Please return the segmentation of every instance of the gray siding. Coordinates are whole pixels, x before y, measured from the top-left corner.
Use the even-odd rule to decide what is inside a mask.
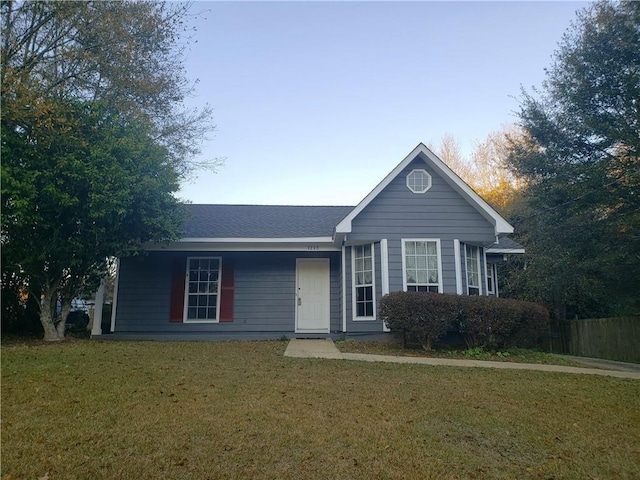
[[[441,251],[443,289],[445,293],[456,293],[455,274],[454,239],[458,239],[462,242],[471,242],[483,244],[495,241],[494,226],[474,208],[467,201],[430,167],[419,158],[412,162],[352,220],[352,232],[347,235],[348,244],[369,241],[378,241],[384,238],[388,238],[390,291],[402,290],[403,286],[401,239],[419,238],[440,239]],[[426,170],[432,177],[432,186],[425,194],[414,194],[406,187],[406,176],[411,170],[420,168]]]
[[[295,288],[296,258],[330,258],[330,330],[336,331],[341,329],[340,280],[340,252],[324,252],[320,254],[300,252],[276,252],[254,253],[228,252],[150,252],[147,256],[123,258],[120,263],[118,295],[115,330],[119,333],[191,333],[274,332],[293,333],[295,329]],[[172,269],[175,261],[184,261],[191,256],[215,256],[234,259],[235,292],[234,297],[234,316],[232,322],[209,323],[169,323]]]

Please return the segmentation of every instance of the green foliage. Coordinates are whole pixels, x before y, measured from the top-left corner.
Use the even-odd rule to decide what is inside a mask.
[[[182,53],[189,40],[183,24],[189,5],[147,1],[29,2],[3,1],[0,5],[2,28],[1,56],[2,220],[3,281],[9,273],[39,301],[41,320],[47,340],[63,339],[65,319],[73,296],[93,290],[106,269],[107,257],[133,253],[145,242],[175,239],[182,212],[174,196],[180,180],[197,166],[193,160],[207,131],[212,130],[210,108],[187,112],[181,103],[193,88],[185,76]],[[58,299],[63,306],[59,318],[54,318]]]
[[[640,28],[640,2],[599,2],[580,12],[576,22],[563,37],[541,90],[523,94],[519,116],[525,137],[511,144],[508,161],[514,171],[526,181],[526,187],[513,207],[510,219],[528,252],[524,257],[510,262],[502,291],[518,298],[544,302],[557,318],[598,316],[633,311],[640,307],[637,286],[640,282],[640,262],[637,233],[640,228],[640,200],[637,192],[640,181]]]
[[[35,298],[46,297],[43,309],[53,315],[57,298],[61,298],[63,305],[83,291],[95,291],[99,276],[106,267],[107,257],[128,254],[145,242],[174,239],[181,219],[181,209],[171,192],[178,189],[177,174],[167,160],[167,152],[151,138],[144,119],[124,116],[99,104],[50,99],[35,105],[29,122],[19,124],[9,112],[2,117],[2,200],[3,254],[8,262],[2,268],[13,267]]]
[[[455,315],[455,297],[451,295],[436,294],[416,292],[394,292],[384,296],[381,300],[379,308],[381,316],[389,328],[393,331],[402,333],[405,341],[410,340],[419,342],[425,350],[430,350],[433,343],[445,334]]]
[[[380,315],[391,330],[402,335],[405,342],[410,341],[417,341],[428,351],[432,344],[448,331],[455,331],[461,334],[470,349],[488,347],[504,349],[516,346],[528,346],[535,345],[543,333],[549,330],[549,315],[545,307],[529,302],[483,296],[472,296],[415,292],[394,292],[382,297],[380,304]]]
[[[549,330],[549,315],[545,308],[535,303],[516,300],[482,296],[459,296],[458,301],[458,328],[469,348],[480,347],[492,347],[503,349],[515,346],[530,346],[535,345],[543,333]]]

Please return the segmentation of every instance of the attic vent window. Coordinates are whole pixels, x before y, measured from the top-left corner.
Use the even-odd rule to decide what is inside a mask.
[[[432,184],[432,177],[423,169],[414,169],[407,175],[406,180],[407,187],[415,194],[420,194],[424,193],[431,188]]]

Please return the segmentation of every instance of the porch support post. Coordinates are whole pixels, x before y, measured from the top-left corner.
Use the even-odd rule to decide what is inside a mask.
[[[462,277],[461,262],[461,258],[460,239],[454,239],[454,252],[455,272],[456,288],[456,292],[459,296],[463,293],[462,288]]]
[[[120,264],[120,258],[116,258],[116,271],[113,296],[111,318],[111,322],[110,331],[113,333],[115,330],[115,326],[116,314],[118,298],[119,276]]]
[[[346,261],[346,248],[343,244],[341,248],[341,252],[342,258],[341,257],[342,283],[342,329],[343,333],[347,333],[347,322],[346,299],[346,270],[347,266]]]
[[[95,295],[95,302],[93,310],[93,316],[92,325],[91,336],[98,336],[102,334],[102,327],[101,329],[105,287],[104,280],[105,279],[101,279],[100,285]]]

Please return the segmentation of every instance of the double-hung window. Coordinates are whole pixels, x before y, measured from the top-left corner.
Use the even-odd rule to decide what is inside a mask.
[[[219,257],[192,257],[187,259],[187,291],[185,301],[185,322],[217,322],[219,319],[220,294],[221,262]]]
[[[440,240],[403,240],[403,263],[405,290],[408,291],[431,292],[442,292],[441,277],[440,248]]]
[[[480,270],[479,247],[470,245],[465,245],[465,249],[467,281],[467,291],[468,295],[479,295],[482,293],[480,281]]]
[[[487,288],[487,293],[491,295],[496,295],[496,285],[497,279],[496,264],[492,263],[486,264]]]
[[[373,244],[353,246],[353,275],[354,317],[357,319],[375,319],[375,299],[374,276],[374,254]]]

